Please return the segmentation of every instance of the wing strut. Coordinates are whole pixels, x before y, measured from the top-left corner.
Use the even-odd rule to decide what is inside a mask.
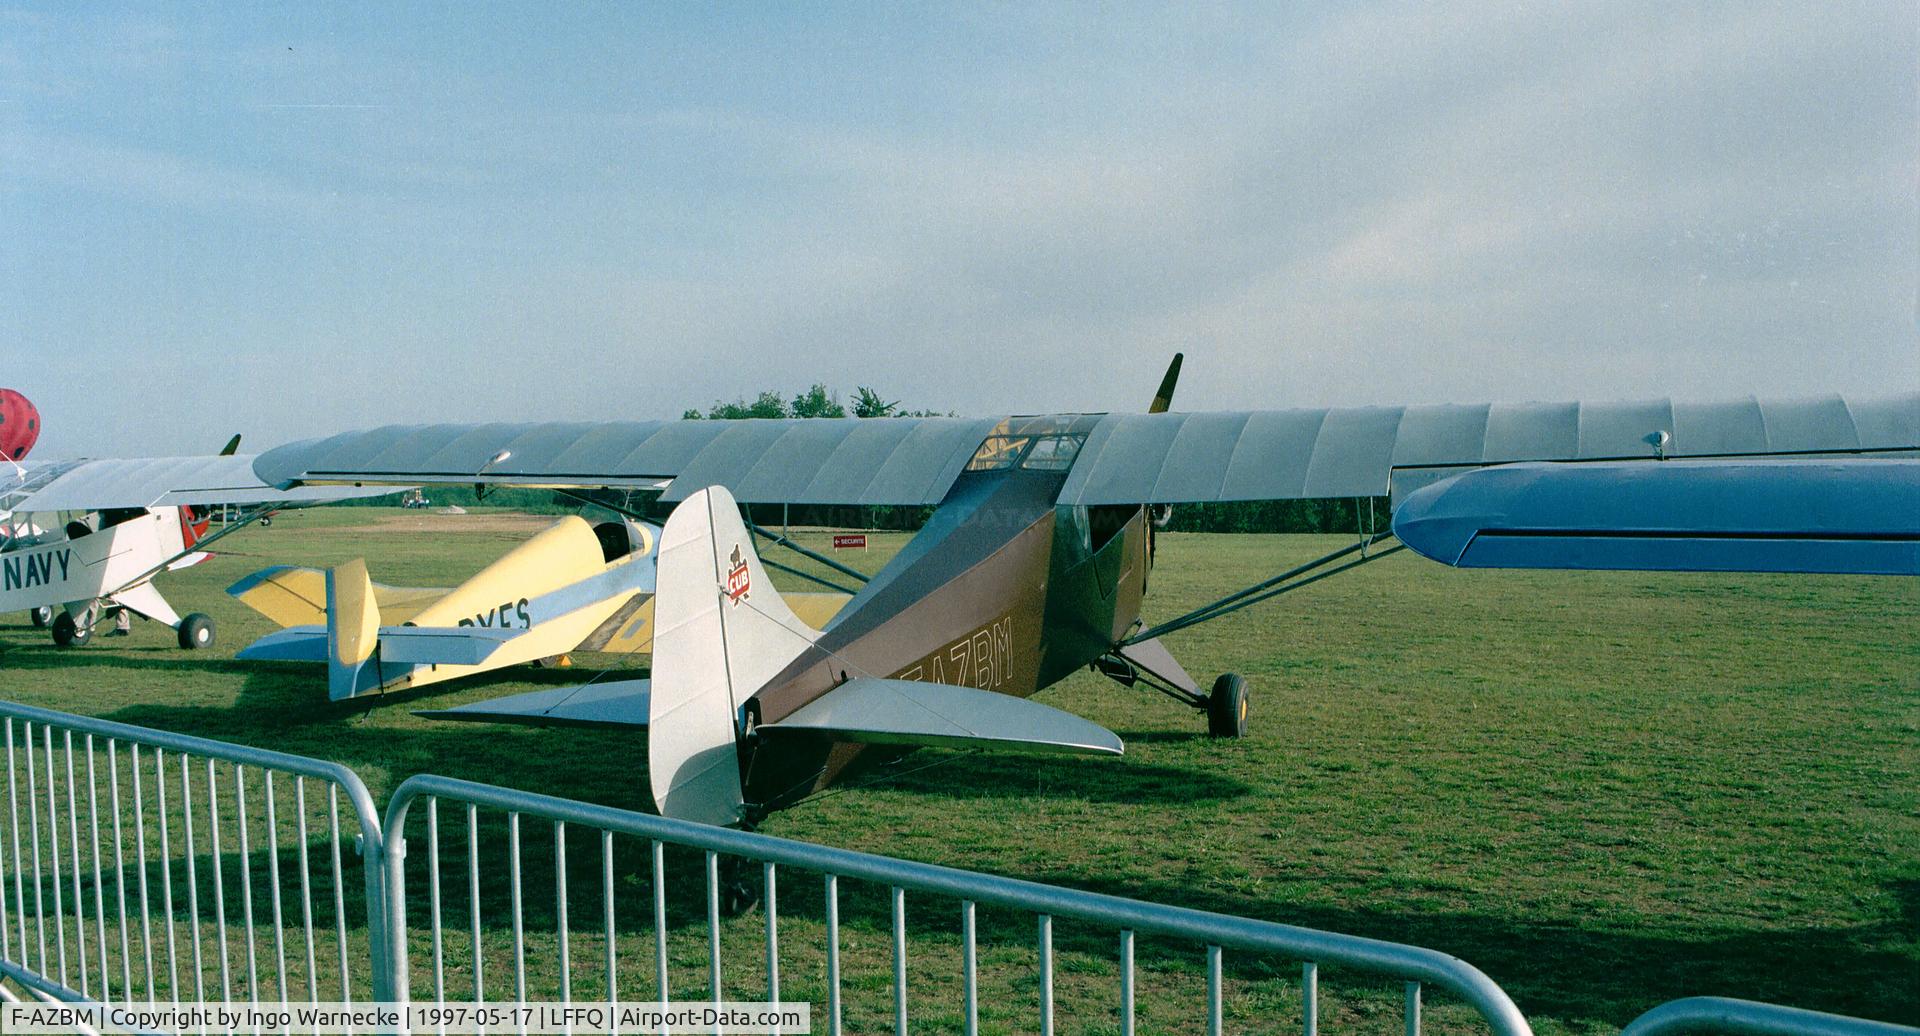
[[[170,556],[117,587],[102,593],[101,597],[109,597],[139,586],[167,569],[176,562],[191,554],[203,552],[207,546],[270,514],[281,505],[271,503],[262,503],[244,512],[237,518],[224,524],[219,531],[210,533],[184,549]]]
[[[785,547],[864,583],[869,581],[871,577],[824,555],[804,547],[782,536],[777,536],[750,521],[746,521],[747,528],[753,533],[767,539],[775,545]],[[646,515],[631,509],[566,489],[556,489],[554,494],[580,503],[606,509],[637,520],[652,521]],[[857,591],[796,568],[763,558],[762,563],[768,567],[783,571],[826,587],[835,591],[852,595]]]
[[[1362,537],[1358,542],[1303,564],[1175,618],[1137,633],[1120,642],[1120,646],[1133,645],[1212,620],[1370,562],[1406,549],[1402,543],[1370,554],[1369,547],[1392,536],[1390,532],[1384,531]],[[1361,556],[1330,568],[1325,567],[1357,553]]]
[[[762,558],[762,563],[767,567],[785,572],[851,596],[857,593],[855,589],[849,588],[796,568],[770,559]]]
[[[783,546],[803,556],[827,566],[841,573],[865,583],[870,581],[871,577],[836,560],[793,542],[784,536],[776,535],[749,520],[745,523],[753,533],[766,539],[774,545]],[[816,578],[814,581],[824,583],[837,589],[844,589]]]

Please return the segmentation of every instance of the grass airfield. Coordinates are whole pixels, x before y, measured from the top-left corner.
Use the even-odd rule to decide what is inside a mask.
[[[1127,740],[1124,759],[1049,759],[926,750],[768,820],[767,834],[1426,946],[1466,958],[1504,986],[1540,1032],[1608,1032],[1668,998],[1725,994],[1920,1025],[1920,581],[1882,578],[1452,571],[1404,552],[1170,639],[1169,646],[1203,684],[1223,670],[1243,672],[1252,687],[1252,736],[1238,743],[1207,739],[1203,717],[1160,695],[1081,673],[1038,699],[1098,720]],[[574,670],[517,669],[374,705],[329,706],[320,669],[230,660],[270,625],[220,591],[268,563],[331,564],[363,555],[378,582],[451,586],[551,519],[330,508],[285,516],[222,541],[217,559],[159,581],[179,611],[208,611],[220,625],[214,650],[189,654],[153,623],[64,652],[18,615],[0,616],[0,698],[341,761],[363,776],[379,803],[408,774],[430,772],[648,810],[641,738],[427,721],[409,712],[583,680],[607,666],[643,672],[645,657],[577,656]],[[1146,617],[1163,619],[1346,542],[1338,536],[1163,536]],[[886,890],[846,888],[841,912],[848,1032],[878,1031],[891,1023]],[[911,1012],[917,1031],[958,1031],[958,907],[909,895]],[[1110,935],[1060,923],[1055,931],[1060,1032],[1116,1032],[1117,981]],[[983,1032],[1034,1031],[1031,918],[982,911]],[[1141,1032],[1201,1032],[1204,968],[1199,950],[1141,940]],[[818,880],[793,874],[781,882],[783,992],[815,1003],[815,1031],[826,1031]],[[1228,1030],[1259,1033],[1299,1012],[1298,964],[1228,957]],[[1330,1031],[1398,1032],[1399,985],[1323,969],[1322,1024]],[[621,970],[629,999],[653,992],[644,849],[621,855]],[[705,926],[695,860],[672,868],[676,991],[702,989]],[[727,922],[728,990],[745,997],[763,988],[758,910]],[[551,929],[551,847],[536,830],[527,839],[529,931]],[[490,993],[508,989],[505,888],[484,901]],[[597,933],[597,845],[571,871],[581,926]],[[575,935],[575,996],[590,996],[601,962],[599,936]],[[1431,993],[1428,1030],[1476,1032],[1472,1013]],[[879,534],[848,562],[875,570],[905,537]],[[530,936],[530,968],[551,968],[552,935]],[[460,946],[449,948],[449,996],[465,996]],[[483,855],[505,861],[504,832],[482,828]]]

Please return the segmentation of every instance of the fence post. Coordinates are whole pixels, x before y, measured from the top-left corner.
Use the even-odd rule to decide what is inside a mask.
[[[376,996],[385,1002],[404,1005],[410,1002],[409,950],[407,940],[404,861],[406,854],[406,841],[404,835],[405,811],[404,806],[389,821],[403,826],[389,831],[383,826],[383,835],[386,840],[379,871],[369,868],[368,879],[370,885],[378,878],[384,889],[381,917],[383,952],[377,954],[373,962],[376,978]]]

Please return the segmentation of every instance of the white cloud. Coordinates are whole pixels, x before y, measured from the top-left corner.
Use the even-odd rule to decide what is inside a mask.
[[[343,357],[302,374],[322,404],[275,405],[278,384],[215,380],[200,390],[293,435],[390,417],[657,416],[766,387],[873,384],[914,404],[974,412],[1132,406],[1176,347],[1191,352],[1182,404],[1197,407],[1459,399],[1870,392],[1920,383],[1914,290],[1920,265],[1920,110],[1910,5],[1521,5],[1480,3],[1319,12],[1199,10],[961,12],[965,32],[922,67],[884,67],[888,39],[855,41],[874,68],[805,66],[789,80],[754,81],[753,52],[703,38],[711,79],[552,104],[552,84],[518,84],[478,66],[363,67],[364,55],[301,43],[301,61],[243,50],[279,99],[393,104],[363,115],[246,116],[243,147],[214,148],[19,125],[0,133],[1,188],[98,192],[200,214],[280,243],[287,271],[270,308],[258,288],[179,301],[179,333],[296,357]],[[824,81],[872,87],[829,105]],[[272,288],[272,269],[232,278]]]

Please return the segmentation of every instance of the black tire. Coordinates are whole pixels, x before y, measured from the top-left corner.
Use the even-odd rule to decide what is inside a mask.
[[[37,607],[29,611],[30,620],[35,628],[44,629],[50,626],[54,618],[55,610],[52,605]]]
[[[180,648],[191,650],[203,650],[211,647],[215,641],[215,628],[213,620],[203,613],[191,613],[183,618],[177,629],[177,637]]]
[[[1207,701],[1208,731],[1213,738],[1243,738],[1247,735],[1248,695],[1245,680],[1239,674],[1227,673],[1217,678]]]
[[[730,918],[742,915],[760,903],[763,889],[752,872],[750,861],[734,857],[722,857],[719,868],[721,909],[723,916]]]
[[[78,625],[71,614],[63,610],[56,614],[50,626],[53,643],[60,647],[75,647],[82,646],[90,640],[92,635],[91,627],[82,627]]]

